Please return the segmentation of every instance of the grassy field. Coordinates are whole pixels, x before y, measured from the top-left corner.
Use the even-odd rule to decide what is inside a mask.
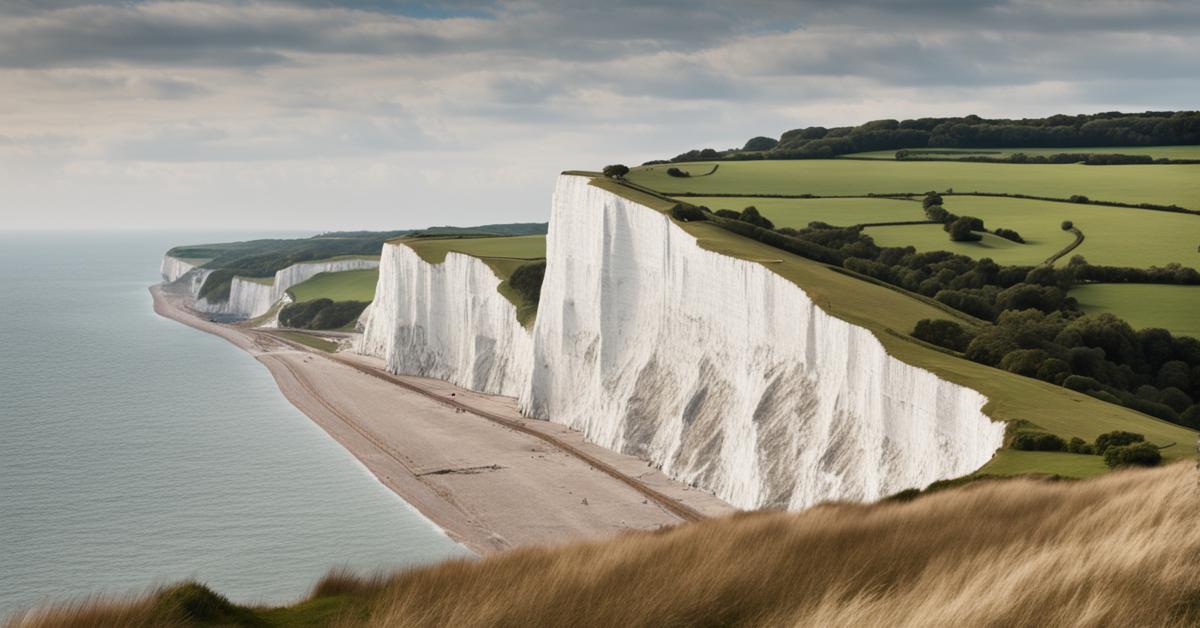
[[[527,327],[531,325],[536,315],[536,303],[526,302],[507,282],[516,269],[525,264],[545,258],[545,235],[531,235],[525,236],[491,237],[419,238],[396,240],[410,247],[425,261],[431,264],[444,263],[447,253],[456,252],[478,258],[491,268],[502,281],[497,290],[516,307],[518,320]]]
[[[304,302],[322,298],[326,298],[336,301],[373,301],[379,273],[378,269],[363,269],[338,272],[321,273],[288,289],[294,301]]]
[[[832,315],[872,331],[892,357],[926,369],[947,380],[977,390],[989,398],[984,413],[998,421],[1023,420],[1068,439],[1076,435],[1090,442],[1101,433],[1117,430],[1140,432],[1154,444],[1195,443],[1197,432],[1039,380],[1023,377],[934,350],[907,339],[907,334],[919,319],[948,317],[944,311],[899,292],[834,271],[830,267],[735,234],[705,222],[679,223],[680,227],[696,237],[701,248],[749,261],[782,260],[762,265],[801,287],[817,305]],[[1062,473],[1063,461],[1059,455],[1037,451],[1024,456],[1023,465],[1005,465],[991,472],[1045,473],[1084,476],[1095,470],[1095,460],[1081,460],[1077,473]],[[592,184],[662,212],[668,212],[673,202],[626,187],[612,180],[594,179]],[[1189,448],[1176,446],[1162,452],[1166,458],[1191,457]],[[725,172],[724,165],[712,178]]]
[[[920,203],[912,200],[877,198],[842,198],[796,199],[728,197],[688,197],[687,202],[708,207],[713,210],[728,209],[739,211],[750,205],[754,206],[778,227],[804,228],[812,221],[819,221],[838,226],[848,226],[862,223],[919,220],[925,219]]]
[[[1141,284],[1093,284],[1074,288],[1069,294],[1078,300],[1083,310],[1089,312],[1110,312],[1127,321],[1136,329],[1152,327],[1166,328],[1174,334],[1189,335],[1200,339],[1200,286],[1188,286]]]
[[[928,151],[939,151],[926,154],[930,157],[954,157],[963,156],[1006,157],[1015,153],[1023,153],[1027,155],[1049,155],[1065,153],[1088,153],[1105,154],[1148,155],[1156,159],[1162,158],[1171,159],[1200,159],[1200,145],[1183,145],[1181,146],[1140,146],[1106,147],[1052,148],[996,148],[962,149],[933,148],[929,149],[908,149],[912,154],[919,155]],[[896,150],[887,150],[851,154],[844,157],[894,160]],[[954,154],[946,154],[940,151],[953,151]]]
[[[1077,165],[1023,165],[945,162],[906,162],[833,159],[829,160],[797,160],[721,162],[719,170],[708,177],[676,178],[666,174],[668,165],[635,167],[627,177],[630,181],[665,193],[680,192],[704,194],[779,194],[858,195],[954,189],[959,192],[1015,193],[1060,198],[1080,194],[1099,200],[1134,203],[1177,204],[1190,209],[1200,209],[1200,165],[1137,165],[1114,167],[1101,167]],[[703,164],[686,164],[689,168],[700,169]]]
[[[945,197],[945,207],[955,214],[981,217],[989,229],[1001,227],[1017,230],[1027,242],[1023,245],[986,233],[980,242],[952,242],[940,225],[900,225],[868,228],[866,232],[881,246],[900,247],[911,245],[922,251],[946,250],[976,258],[989,257],[1001,264],[1039,264],[1072,242],[1074,237],[1060,228],[1062,220],[1072,220],[1086,235],[1084,243],[1071,254],[1083,254],[1091,263],[1144,268],[1176,262],[1200,269],[1200,216],[1126,208],[1008,198],[956,195]],[[920,204],[911,200],[878,198],[841,198],[795,199],[740,197],[685,197],[686,201],[716,209],[741,209],[752,204],[778,227],[804,228],[810,221],[821,221],[840,227],[864,223],[925,219]]]

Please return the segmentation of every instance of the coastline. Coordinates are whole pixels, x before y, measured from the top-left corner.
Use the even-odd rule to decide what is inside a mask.
[[[670,479],[644,461],[587,443],[580,434],[558,424],[525,418],[516,411],[515,399],[477,393],[437,380],[386,373],[380,360],[351,354],[326,354],[264,332],[210,321],[192,312],[185,297],[160,284],[150,287],[156,314],[223,338],[246,351],[267,367],[285,397],[363,463],[377,479],[475,554],[485,555],[517,547],[554,544],[610,536],[624,531],[653,529],[700,517],[732,513],[733,508],[712,495]]]

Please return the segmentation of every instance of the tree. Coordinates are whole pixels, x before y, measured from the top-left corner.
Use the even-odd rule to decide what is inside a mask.
[[[982,239],[981,235],[973,231],[972,227],[976,225],[980,219],[964,216],[948,224],[948,230],[951,241],[962,242],[978,241]]]
[[[756,207],[752,206],[748,206],[740,213],[739,220],[770,230],[774,229],[773,223],[768,219],[760,214]]]
[[[936,205],[939,206],[943,205],[943,197],[936,192],[931,191],[926,194],[922,201],[923,208],[927,209],[932,206]]]
[[[1144,466],[1149,467],[1158,465],[1162,459],[1160,451],[1148,442],[1134,445],[1122,446],[1112,446],[1103,452],[1105,464],[1111,468],[1122,466]]]
[[[996,228],[993,233],[997,236],[1014,242],[1023,244],[1025,241],[1017,231],[1003,228]]]
[[[963,352],[974,337],[959,324],[953,321],[942,319],[924,319],[917,322],[912,335],[921,340],[956,351]]]
[[[1074,228],[1073,222],[1069,220],[1066,220],[1061,223],[1061,229],[1064,231],[1068,231]]]
[[[611,178],[620,179],[624,178],[629,173],[630,169],[626,166],[622,164],[614,164],[612,165],[605,166],[602,172],[604,176]]]
[[[1023,430],[1017,432],[1009,446],[1013,449],[1028,451],[1067,451],[1067,443],[1059,436],[1041,431]]]
[[[744,151],[753,152],[768,151],[775,147],[779,142],[775,139],[763,136],[757,136],[747,141],[742,150]]]
[[[1114,431],[1099,435],[1095,441],[1095,448],[1097,453],[1103,455],[1109,447],[1125,446],[1144,441],[1145,439],[1144,435],[1125,431]]]

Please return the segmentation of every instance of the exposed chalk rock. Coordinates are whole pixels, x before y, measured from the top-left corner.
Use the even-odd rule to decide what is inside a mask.
[[[709,489],[736,506],[800,509],[824,500],[874,500],[900,490],[970,473],[988,461],[1002,441],[1004,427],[981,413],[986,397],[891,357],[871,332],[826,314],[799,287],[758,264],[706,251],[664,214],[593,186],[586,177],[562,176],[555,193],[547,243],[547,271],[535,326],[532,380],[519,401],[524,413],[568,425],[599,445],[650,460],[674,478]]]
[[[502,281],[485,263],[475,257],[451,252],[441,264],[428,264],[404,243],[384,245],[375,299],[360,318],[363,334],[356,347],[357,352],[383,358],[389,371],[442,379],[472,390],[518,397],[529,380],[532,352],[531,333],[518,322],[516,308],[497,289]]]

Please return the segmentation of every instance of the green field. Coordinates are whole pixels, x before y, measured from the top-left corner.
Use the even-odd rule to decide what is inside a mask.
[[[999,370],[926,347],[909,339],[907,334],[919,319],[948,317],[947,312],[895,290],[855,278],[816,262],[735,234],[704,221],[676,223],[695,237],[702,248],[740,259],[755,261],[801,287],[817,305],[832,315],[872,331],[892,357],[930,371],[943,378],[978,391],[990,399],[983,411],[997,421],[1024,421],[1068,439],[1075,435],[1088,441],[1105,432],[1120,430],[1140,432],[1154,444],[1193,443],[1198,435],[1194,431],[1048,383]],[[991,473],[1043,473],[1081,476],[1093,473],[1098,459],[1077,461],[1078,473],[1063,473],[1063,460],[1056,454],[1038,452],[1026,456],[1022,464],[987,469]],[[669,211],[674,202],[624,186],[612,180],[597,178],[591,184],[665,213]],[[1176,445],[1162,452],[1167,459],[1191,457],[1190,449]],[[708,180],[725,171],[723,167]],[[845,161],[849,164],[872,163]]]
[[[804,228],[812,221],[819,221],[838,226],[849,226],[863,223],[920,220],[925,219],[920,202],[911,200],[876,198],[842,198],[796,199],[725,197],[688,197],[687,201],[693,204],[706,206],[713,210],[728,209],[739,211],[750,205],[754,206],[778,227]]]
[[[1082,204],[990,197],[960,196],[945,196],[945,208],[956,214],[980,217],[989,229],[1001,227],[1017,230],[1028,242],[1022,245],[989,235],[977,243],[952,242],[940,225],[894,226],[869,228],[865,231],[881,246],[914,246],[921,251],[946,250],[977,258],[989,257],[1002,264],[1038,264],[1074,240],[1072,235],[1061,230],[1062,220],[1070,220],[1086,235],[1083,244],[1071,253],[1082,255],[1094,264],[1144,268],[1176,262],[1200,269],[1200,216],[1176,213]]]
[[[949,162],[909,162],[833,159],[829,160],[784,160],[721,162],[718,172],[706,177],[678,178],[666,175],[668,164],[633,168],[627,177],[629,181],[665,193],[727,194],[858,195],[954,190],[960,192],[1016,193],[1057,198],[1081,194],[1097,200],[1133,203],[1173,204],[1200,210],[1200,165],[1132,165],[1116,167],[1102,167],[1078,165],[1028,165]],[[688,163],[688,168],[700,168],[704,165]]]
[[[1085,312],[1109,312],[1127,321],[1136,329],[1154,327],[1167,329],[1173,333],[1200,338],[1200,286],[1161,285],[1155,284],[1092,284],[1077,287],[1071,290],[1070,295],[1076,298]]]
[[[373,301],[379,273],[378,269],[363,269],[338,272],[321,273],[304,282],[291,287],[288,291],[295,302],[304,302],[322,298],[326,298],[336,301]]]
[[[1002,264],[1039,264],[1072,242],[1075,236],[1061,229],[1062,220],[1072,220],[1085,234],[1085,242],[1071,254],[1082,254],[1093,264],[1137,267],[1162,266],[1172,262],[1200,268],[1200,216],[1176,213],[1094,205],[996,197],[955,195],[944,197],[946,209],[956,214],[981,217],[990,230],[1002,227],[1017,230],[1027,242],[1023,245],[986,233],[980,242],[952,242],[940,225],[897,225],[867,228],[866,232],[882,247],[901,247],[911,245],[922,251],[946,250],[976,258],[988,257]],[[712,208],[740,210],[751,204],[778,227],[802,228],[815,220],[839,226],[876,222],[924,220],[920,204],[912,200],[881,198],[839,198],[793,199],[740,197],[683,197],[687,202]]]
[[[431,264],[439,264],[444,262],[448,253],[455,252],[478,258],[491,268],[502,281],[497,290],[516,307],[518,320],[525,326],[531,325],[536,315],[536,304],[527,302],[508,284],[508,280],[519,266],[545,258],[545,235],[530,235],[528,236],[425,238],[402,239],[395,241],[409,246],[425,261]]]
[[[1049,148],[987,148],[965,149],[945,148],[907,149],[913,154],[941,158],[951,158],[965,156],[978,156],[1003,158],[1016,153],[1023,153],[1027,155],[1050,155],[1066,153],[1122,154],[1127,155],[1148,155],[1156,159],[1162,158],[1171,159],[1200,159],[1200,145],[1176,145],[1169,146],[1083,147]],[[887,150],[850,154],[843,157],[894,160],[895,150]],[[952,151],[954,154],[947,154],[943,151]]]

